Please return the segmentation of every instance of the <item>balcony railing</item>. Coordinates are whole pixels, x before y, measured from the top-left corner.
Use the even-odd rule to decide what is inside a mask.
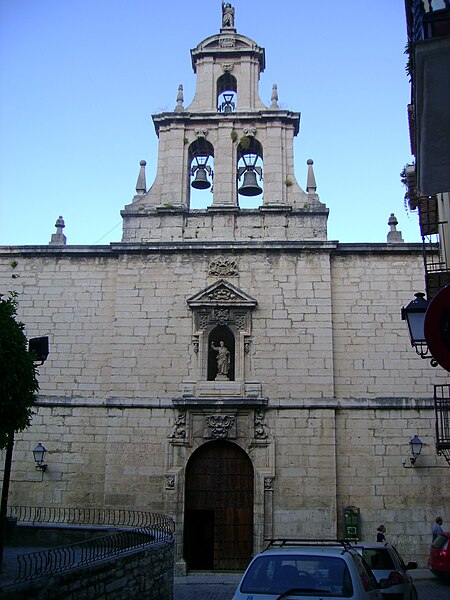
[[[449,464],[450,465],[450,384],[434,385],[434,397],[436,425],[436,447],[437,453],[444,456]]]
[[[407,19],[410,25],[410,31],[409,35],[413,42],[416,42],[423,39],[429,39],[445,35],[449,35],[450,13],[450,0],[409,0],[407,3]]]
[[[437,200],[436,196],[422,196],[418,198],[417,204],[419,215],[419,223],[422,236],[427,299],[431,300],[437,293],[441,289],[450,282],[450,271],[449,267],[450,261],[446,244],[446,236],[441,233],[446,231],[448,226],[447,221],[440,221]]]

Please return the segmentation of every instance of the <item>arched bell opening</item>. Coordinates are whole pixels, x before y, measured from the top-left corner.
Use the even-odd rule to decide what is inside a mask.
[[[235,381],[235,337],[229,327],[225,326],[216,326],[210,333],[208,339],[208,371],[207,375],[208,381]]]
[[[237,150],[237,157],[238,161],[237,168],[238,178],[237,185],[237,189],[239,196],[239,200],[238,204],[241,205],[243,201],[259,196],[263,193],[263,153],[262,146],[259,141],[252,136],[244,136],[239,143]]]
[[[203,192],[212,192],[213,188],[214,147],[205,138],[199,137],[196,141],[191,144],[189,148],[189,171],[190,179],[189,208],[205,208],[211,204],[211,196]]]
[[[217,108],[218,112],[227,113],[232,113],[236,111],[237,105],[237,81],[235,77],[228,72],[226,72],[217,80]]]

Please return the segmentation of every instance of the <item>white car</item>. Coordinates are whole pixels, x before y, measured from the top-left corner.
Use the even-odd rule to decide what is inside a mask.
[[[388,543],[364,542],[358,542],[353,546],[363,557],[373,572],[378,582],[382,580],[387,580],[389,585],[382,590],[383,600],[417,600],[418,596],[412,577],[406,572],[417,567],[417,562],[411,562],[405,564],[395,547]]]
[[[271,540],[267,549],[254,557],[244,573],[234,595],[232,600],[277,600],[323,598],[330,600],[345,599],[362,600],[382,600],[380,589],[385,583],[378,584],[373,574],[365,562],[349,543],[343,541],[284,539]]]

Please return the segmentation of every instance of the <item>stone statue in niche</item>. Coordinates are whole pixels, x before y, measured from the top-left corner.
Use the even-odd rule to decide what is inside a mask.
[[[228,373],[229,373],[231,361],[230,360],[230,352],[225,346],[224,342],[220,340],[219,346],[215,346],[213,341],[211,345],[213,350],[217,352],[217,373],[216,380],[229,380]]]
[[[222,25],[224,28],[227,27],[233,28],[234,26],[234,7],[229,3],[222,2]]]

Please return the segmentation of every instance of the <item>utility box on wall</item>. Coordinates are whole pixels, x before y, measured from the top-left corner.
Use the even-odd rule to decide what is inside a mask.
[[[360,540],[360,509],[355,506],[348,506],[344,508],[344,535],[345,539],[355,541]]]

